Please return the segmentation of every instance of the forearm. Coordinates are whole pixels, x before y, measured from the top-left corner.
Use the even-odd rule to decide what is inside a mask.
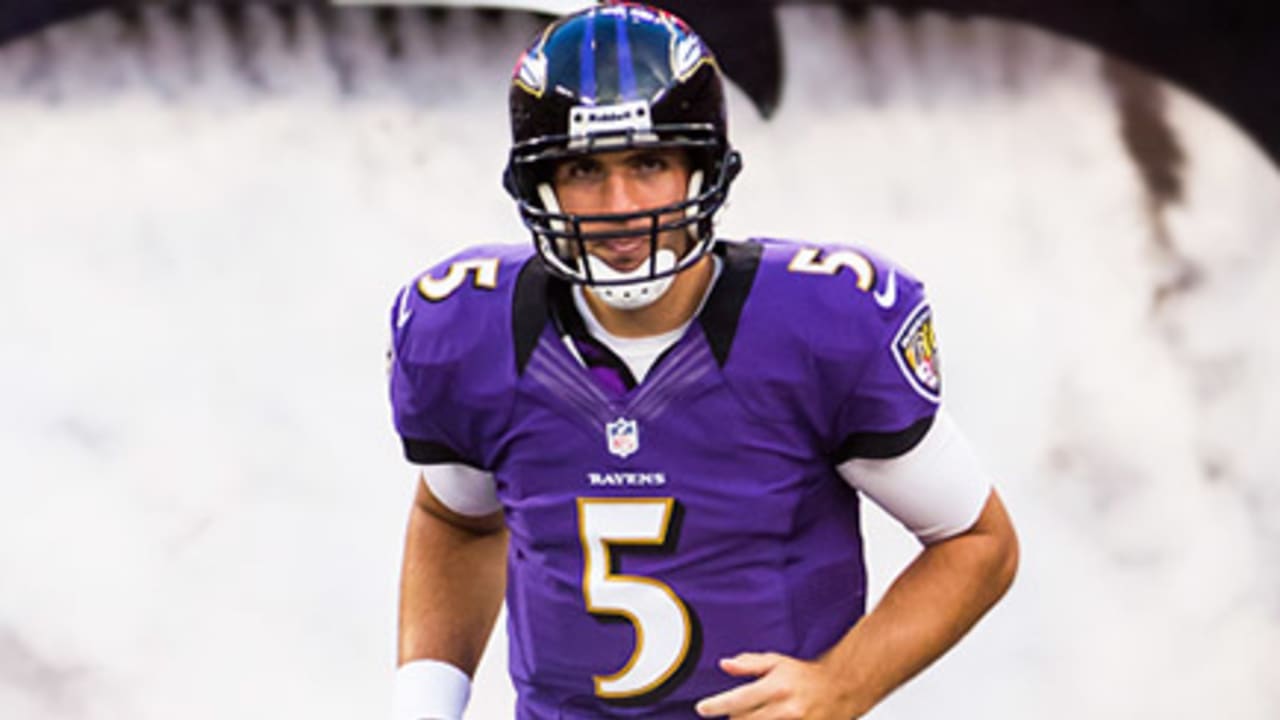
[[[952,647],[1003,595],[1011,583],[1017,564],[1017,541],[998,496],[993,492],[976,525],[969,532],[926,547],[892,584],[879,604],[819,660],[830,668],[832,677],[841,678],[844,703],[860,716]]]
[[[501,605],[505,584],[506,530],[490,521],[475,521],[467,528],[446,519],[448,512],[421,487],[408,524],[400,591],[399,664],[425,658],[446,661],[473,676]]]

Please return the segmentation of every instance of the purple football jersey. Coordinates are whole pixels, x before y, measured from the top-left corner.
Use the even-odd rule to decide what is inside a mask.
[[[852,457],[892,457],[907,451],[925,434],[938,407],[941,380],[930,314],[920,283],[901,269],[860,249],[757,240],[716,245],[723,271],[697,319],[638,385],[602,382],[566,344],[567,286],[549,277],[529,247],[477,247],[432,269],[405,289],[393,309],[392,401],[395,423],[409,458],[417,463],[462,462],[493,472],[510,535],[507,593],[511,671],[521,718],[692,717],[695,701],[743,682],[718,670],[717,660],[750,649],[813,659],[828,648],[864,613],[866,587],[857,495],[835,472],[834,465]]]

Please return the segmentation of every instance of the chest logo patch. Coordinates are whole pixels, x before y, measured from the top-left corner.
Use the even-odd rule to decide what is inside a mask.
[[[899,368],[913,389],[927,400],[935,403],[940,402],[942,380],[939,353],[933,325],[931,308],[922,302],[909,315],[897,333],[893,343],[893,352]]]
[[[606,434],[608,450],[612,454],[621,458],[625,458],[635,453],[639,447],[639,440],[638,425],[636,421],[620,417],[612,422],[606,424]]]

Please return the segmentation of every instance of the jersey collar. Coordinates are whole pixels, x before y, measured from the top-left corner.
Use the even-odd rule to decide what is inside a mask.
[[[563,324],[559,329],[577,337],[590,337],[573,304],[569,284],[550,275],[536,254],[526,261],[517,278],[513,299],[512,319],[516,368],[519,375],[523,373],[543,331],[549,323]],[[721,273],[697,317],[716,361],[722,367],[728,359],[743,308],[755,279],[763,251],[763,245],[755,241],[731,242],[720,240],[711,248],[720,258],[723,265]]]

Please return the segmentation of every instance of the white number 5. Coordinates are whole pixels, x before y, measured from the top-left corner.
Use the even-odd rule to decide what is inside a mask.
[[[851,249],[832,251],[826,253],[814,248],[806,248],[798,251],[789,263],[788,270],[797,273],[832,276],[837,274],[841,268],[847,268],[855,274],[857,288],[868,292],[874,284],[875,276],[874,267],[866,257]]]
[[[450,265],[445,277],[437,279],[428,274],[421,277],[418,283],[419,292],[429,301],[436,302],[443,300],[460,288],[469,274],[474,273],[473,283],[475,287],[489,290],[496,289],[499,260],[495,259],[475,259],[456,262]]]
[[[632,499],[628,498],[578,498],[579,527],[585,558],[583,589],[587,610],[594,614],[626,617],[635,628],[636,646],[628,662],[611,676],[593,676],[596,695],[606,698],[626,698],[645,694],[662,684],[680,667],[689,651],[692,629],[687,607],[668,585],[650,578],[612,573],[610,557],[611,545],[661,545],[667,538],[674,502],[672,498]]]

